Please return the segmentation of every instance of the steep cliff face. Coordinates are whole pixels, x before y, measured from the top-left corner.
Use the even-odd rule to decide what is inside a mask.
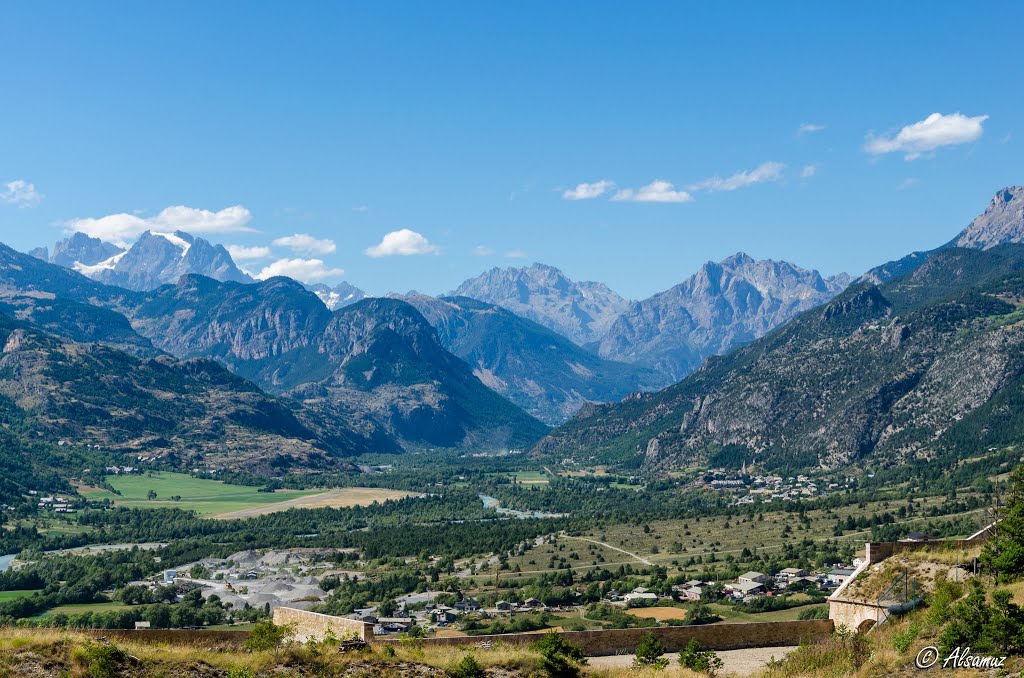
[[[1003,189],[996,193],[986,210],[969,224],[951,243],[958,247],[981,249],[988,249],[1003,244],[1024,242],[1024,186],[1011,186]]]
[[[269,396],[214,361],[198,359],[179,361],[169,356],[138,358],[103,344],[68,341],[49,334],[0,311],[0,401],[23,418],[29,430],[43,433],[46,440],[65,439],[97,445],[106,450],[156,457],[188,467],[216,467],[272,473],[293,465],[353,468],[341,458],[359,451],[372,451],[369,440],[326,421],[296,405]]]
[[[864,280],[839,296],[727,356],[711,359],[687,379],[661,392],[594,409],[553,432],[536,447],[537,451],[566,456],[603,456],[656,468],[674,468],[698,461],[713,461],[722,450],[775,467],[834,467],[869,454],[882,465],[943,448],[993,444],[1021,434],[1019,415],[996,404],[1017,397],[1024,372],[1024,334],[1019,307],[1024,289],[1024,247],[1011,245],[984,251],[949,249],[932,255],[927,265],[880,287]]]
[[[598,352],[604,357],[652,366],[672,381],[680,379],[698,366],[706,356],[723,353],[738,345],[754,340],[794,316],[827,300],[845,288],[850,278],[844,275],[826,279],[816,272],[800,268],[789,263],[766,260],[757,261],[741,252],[720,262],[708,262],[696,274],[677,286],[634,304],[615,321],[598,345]]]
[[[598,340],[630,303],[603,284],[595,282],[574,282],[555,267],[536,263],[528,267],[518,268],[495,268],[463,283],[450,295],[475,299],[500,306],[556,332],[581,346]]]

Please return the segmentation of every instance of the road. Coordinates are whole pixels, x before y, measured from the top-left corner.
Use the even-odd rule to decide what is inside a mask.
[[[603,542],[582,537],[574,537],[565,535],[561,535],[561,538],[579,540],[602,546],[609,549],[622,553],[635,559],[643,564],[650,566],[655,564],[651,561],[646,559],[636,554]]]

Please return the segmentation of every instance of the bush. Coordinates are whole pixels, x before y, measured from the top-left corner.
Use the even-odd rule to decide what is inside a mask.
[[[638,668],[649,667],[659,670],[665,668],[668,664],[668,660],[663,657],[665,649],[661,642],[655,637],[653,633],[647,632],[641,639],[636,648],[633,665]]]
[[[271,651],[276,652],[290,633],[290,629],[285,626],[279,626],[268,620],[258,623],[254,626],[250,634],[249,638],[245,641],[244,648],[250,652]]]
[[[920,627],[916,622],[911,624],[906,628],[895,633],[892,640],[894,648],[902,654],[907,652],[920,633]]]
[[[467,653],[448,673],[453,678],[484,678],[485,674],[484,670],[476,659],[472,653]]]
[[[687,645],[679,654],[679,664],[683,667],[693,671],[704,673],[714,677],[723,666],[723,662],[713,650],[702,651],[698,642],[694,639],[690,639]]]
[[[73,655],[73,659],[78,663],[84,666],[87,675],[91,678],[112,678],[119,675],[121,666],[127,663],[132,659],[124,651],[112,644],[105,644],[89,643]]]
[[[539,640],[530,645],[530,649],[537,652],[541,655],[540,668],[549,678],[574,678],[580,675],[580,667],[587,663],[584,653],[580,647],[567,641],[555,632],[549,632]]]
[[[829,611],[828,606],[815,606],[800,611],[797,619],[804,620],[827,619],[829,618]]]

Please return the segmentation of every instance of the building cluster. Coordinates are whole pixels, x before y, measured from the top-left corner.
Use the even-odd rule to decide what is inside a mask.
[[[692,487],[731,492],[736,495],[733,503],[737,505],[747,505],[777,501],[804,499],[822,496],[851,487],[854,482],[854,478],[828,479],[802,475],[785,477],[775,474],[762,474],[750,473],[745,465],[739,471],[723,469],[712,469],[692,482]]]

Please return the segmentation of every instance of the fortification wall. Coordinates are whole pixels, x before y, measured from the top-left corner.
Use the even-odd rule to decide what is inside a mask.
[[[832,620],[803,620],[797,621],[734,623],[692,626],[567,632],[559,633],[563,638],[580,646],[588,656],[603,656],[633,653],[641,638],[647,633],[653,633],[670,653],[684,648],[690,639],[696,639],[703,648],[718,650],[798,645],[802,642],[814,642],[829,638],[834,628]],[[522,633],[482,636],[427,638],[423,640],[425,648],[441,646],[474,646],[484,643],[502,643],[512,645],[527,645],[539,639],[539,635]],[[377,637],[375,643],[398,643],[398,639]]]
[[[276,607],[273,612],[273,622],[278,625],[289,625],[293,630],[293,639],[303,643],[310,639],[321,640],[330,634],[338,638],[354,635],[362,640],[369,642],[374,639],[373,625],[359,621],[286,607]]]

